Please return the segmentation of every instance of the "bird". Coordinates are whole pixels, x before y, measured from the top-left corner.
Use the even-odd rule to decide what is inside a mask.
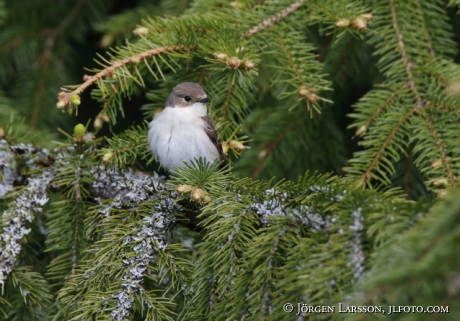
[[[192,82],[183,82],[175,86],[166,101],[164,109],[156,114],[149,125],[148,138],[149,147],[161,166],[168,171],[171,171],[178,167],[183,167],[184,163],[201,157],[208,163],[212,163],[223,160],[223,150],[216,131],[214,122],[207,112],[207,108],[206,103],[211,101],[200,84]]]

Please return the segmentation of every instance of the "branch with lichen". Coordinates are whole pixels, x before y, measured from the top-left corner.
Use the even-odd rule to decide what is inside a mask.
[[[17,197],[10,208],[2,213],[1,220],[2,232],[0,236],[0,285],[3,287],[7,277],[13,269],[16,263],[17,257],[20,253],[21,249],[21,242],[24,236],[30,233],[31,229],[26,228],[26,223],[33,221],[35,212],[41,212],[43,207],[49,200],[46,194],[46,190],[53,179],[55,175],[54,169],[44,170],[40,176],[29,178],[29,183]]]

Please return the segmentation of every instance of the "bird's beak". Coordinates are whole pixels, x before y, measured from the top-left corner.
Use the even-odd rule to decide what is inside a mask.
[[[200,100],[199,101],[199,102],[204,103],[212,102],[211,101],[211,99],[206,97],[207,98],[204,98]]]

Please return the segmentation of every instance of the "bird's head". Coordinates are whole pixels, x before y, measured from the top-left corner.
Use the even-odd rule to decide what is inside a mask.
[[[184,82],[176,85],[166,101],[166,107],[176,107],[183,108],[190,107],[196,103],[200,103],[204,104],[211,101],[207,96],[202,86],[197,83],[189,82]]]

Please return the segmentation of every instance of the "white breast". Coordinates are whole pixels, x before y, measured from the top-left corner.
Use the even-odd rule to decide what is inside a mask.
[[[183,108],[177,107],[167,107],[155,116],[149,127],[148,139],[150,147],[162,167],[168,170],[172,170],[176,167],[184,166],[184,161],[189,162],[194,159],[200,157],[204,158],[209,162],[213,162],[220,157],[219,152],[207,135],[204,129],[205,123],[202,117],[207,115],[206,105],[201,103],[197,103],[191,106]]]

